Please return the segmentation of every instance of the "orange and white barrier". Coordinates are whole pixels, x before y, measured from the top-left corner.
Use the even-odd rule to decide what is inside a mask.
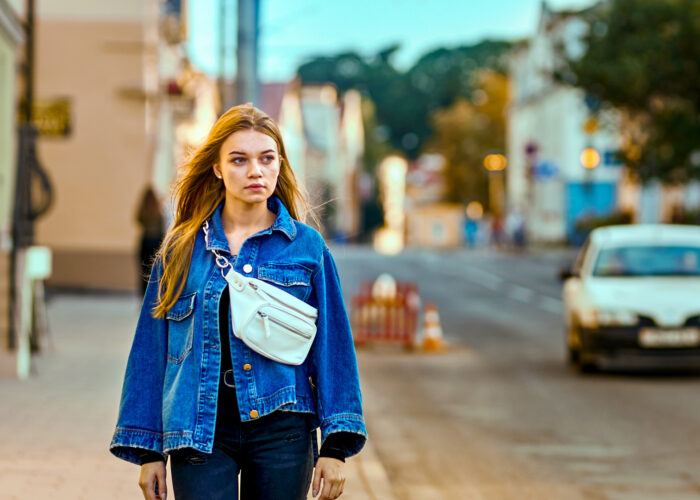
[[[377,342],[386,343],[398,343],[410,348],[415,345],[420,301],[417,284],[413,282],[395,282],[389,283],[389,278],[385,277],[374,283],[368,281],[361,284],[360,292],[352,297],[350,317],[354,341],[358,345]]]

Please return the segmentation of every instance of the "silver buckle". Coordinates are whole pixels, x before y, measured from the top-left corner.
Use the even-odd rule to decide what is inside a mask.
[[[231,388],[235,388],[235,386],[233,376],[233,371],[234,370],[230,369],[225,372],[224,371],[223,381],[226,386]],[[232,382],[230,383],[228,382],[227,377],[229,373],[231,374],[231,378]]]

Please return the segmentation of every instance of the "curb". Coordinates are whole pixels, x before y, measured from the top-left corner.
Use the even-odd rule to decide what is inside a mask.
[[[348,494],[342,496],[347,500],[395,500],[396,498],[394,494],[386,471],[383,465],[379,459],[371,443],[369,439],[358,456],[348,459],[348,477],[350,480]],[[360,489],[363,491],[364,495],[360,493]]]

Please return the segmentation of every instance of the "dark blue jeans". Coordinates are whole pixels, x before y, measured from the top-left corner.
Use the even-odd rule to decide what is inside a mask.
[[[238,475],[240,471],[240,500],[302,500],[307,498],[314,465],[309,415],[278,411],[250,422],[242,423],[239,418],[234,389],[220,384],[215,441],[212,454],[207,454],[191,449],[176,450],[170,453],[171,471],[175,500],[238,500]]]

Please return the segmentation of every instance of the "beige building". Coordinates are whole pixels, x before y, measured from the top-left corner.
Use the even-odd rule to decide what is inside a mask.
[[[0,0],[0,344],[4,347],[8,344],[9,318],[10,253],[12,248],[11,235],[11,225],[14,202],[16,162],[16,112],[15,88],[17,61],[17,49],[22,37],[22,33],[15,2],[9,3],[5,0]]]
[[[424,154],[410,164],[406,186],[406,246],[412,246],[438,248],[453,248],[462,246],[464,241],[465,207],[461,205],[442,202],[444,190],[444,180],[443,173],[445,161],[441,155],[435,154]]]
[[[47,0],[39,3],[36,34],[36,99],[47,101],[61,99],[68,103],[70,130],[66,135],[40,137],[38,149],[39,158],[52,180],[55,196],[53,208],[36,225],[36,242],[51,248],[54,260],[53,275],[48,281],[49,285],[72,288],[136,290],[138,282],[137,246],[140,231],[136,221],[136,210],[144,188],[158,178],[154,166],[158,136],[158,99],[161,83],[158,79],[158,28],[151,29],[159,14],[157,1],[88,2],[81,0]]]
[[[465,213],[463,206],[458,204],[437,203],[414,206],[406,211],[406,246],[438,248],[456,248],[463,245],[463,233]]]

